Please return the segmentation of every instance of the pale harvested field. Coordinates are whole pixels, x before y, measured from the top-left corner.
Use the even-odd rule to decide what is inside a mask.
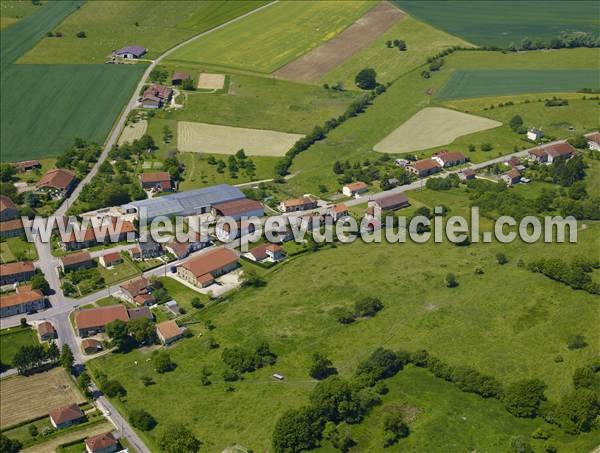
[[[303,135],[264,130],[215,125],[203,123],[179,121],[178,126],[178,149],[182,151],[203,153],[228,154],[235,154],[238,150],[243,149],[247,155],[262,156],[283,156]]]
[[[197,88],[202,89],[211,89],[216,90],[224,88],[225,79],[225,75],[223,74],[200,73],[199,75]]]
[[[501,126],[500,122],[481,117],[443,108],[429,107],[420,111],[374,146],[375,151],[386,153],[406,153],[451,144],[457,137]]]
[[[337,36],[295,60],[287,64],[273,73],[277,77],[310,83],[315,82],[349,58],[369,45],[385,32],[395,23],[404,17],[404,13],[388,2],[382,2],[369,11]]]
[[[146,120],[141,120],[134,123],[130,124],[125,127],[120,137],[119,136],[118,144],[121,145],[128,142],[131,143],[135,140],[140,139],[145,133],[147,129],[148,124]]]
[[[11,425],[47,414],[49,409],[66,404],[83,402],[84,398],[74,386],[63,368],[56,368],[27,377],[17,376],[0,380],[0,426],[3,427]]]

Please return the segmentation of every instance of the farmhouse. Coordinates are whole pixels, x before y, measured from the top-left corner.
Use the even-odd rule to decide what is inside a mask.
[[[18,210],[12,200],[7,196],[2,195],[0,198],[0,221],[6,221],[16,219],[18,218]]]
[[[37,160],[30,160],[26,161],[22,161],[18,162],[12,164],[16,169],[19,173],[22,173],[34,170],[35,169],[41,168],[41,163]]]
[[[5,285],[17,282],[22,282],[30,280],[35,275],[35,268],[32,262],[13,262],[15,263],[0,264],[0,285]]]
[[[528,153],[528,159],[535,162],[539,163],[543,163],[547,162],[547,155],[543,149],[539,148],[534,148],[536,149],[529,150]]]
[[[37,290],[27,290],[5,296],[0,296],[0,317],[5,317],[19,314],[23,314],[28,312],[45,308],[45,298],[41,291]]]
[[[266,260],[276,262],[282,260],[284,257],[283,250],[281,246],[277,244],[262,244],[248,251],[244,256],[249,259],[256,262],[261,262]]]
[[[63,272],[67,272],[84,268],[89,268],[94,266],[93,260],[89,252],[83,251],[64,256],[60,258],[60,267]]]
[[[301,198],[286,200],[281,202],[279,207],[281,212],[294,212],[315,209],[318,207],[317,201],[306,195]]]
[[[152,172],[150,173],[143,173],[139,175],[139,179],[143,189],[148,190],[159,191],[171,191],[173,188],[170,175],[168,172]]]
[[[341,204],[337,204],[327,207],[326,211],[326,215],[332,217],[333,221],[336,222],[340,219],[348,216],[348,209],[346,204],[342,203]]]
[[[191,232],[189,238],[191,239],[181,242],[175,238],[164,246],[166,250],[174,255],[179,259],[183,259],[192,253],[210,245],[210,239],[206,236],[204,236],[197,232]]]
[[[587,144],[589,149],[593,150],[600,151],[600,132],[597,132],[599,131],[588,134],[586,134],[585,137],[587,140]]]
[[[213,205],[212,210],[212,214],[215,216],[225,216],[230,217],[236,220],[240,220],[243,217],[249,217],[254,216],[259,217],[264,215],[264,207],[257,201],[249,199],[239,199]]]
[[[147,51],[147,49],[141,46],[137,45],[127,46],[113,51],[113,56],[122,58],[131,59],[138,59],[142,57]]]
[[[56,429],[60,429],[68,427],[74,424],[85,422],[85,415],[77,404],[71,404],[69,405],[63,406],[55,408],[49,411],[49,415],[51,423]]]
[[[95,339],[86,339],[81,342],[81,347],[86,354],[93,354],[98,352],[102,350],[103,348],[102,343],[99,341]]]
[[[62,198],[69,194],[76,182],[76,178],[75,173],[69,170],[57,168],[50,170],[42,176],[36,185],[37,190],[48,192],[52,196],[56,198]]]
[[[75,230],[73,230],[65,240],[61,240],[61,246],[66,250],[77,250],[94,246],[105,243],[117,243],[128,239],[128,233],[135,233],[136,229],[131,221],[121,221],[117,217],[111,216],[108,220],[103,219],[100,224],[96,223],[88,227],[82,235],[78,235]],[[78,236],[83,240],[78,241]]]
[[[123,260],[119,252],[110,252],[101,256],[99,259],[100,264],[106,268],[122,263]]]
[[[178,326],[176,322],[172,320],[157,323],[156,328],[156,333],[162,344],[168,345],[174,342],[183,337],[183,331],[185,330]]]
[[[133,202],[120,206],[125,213],[136,214],[138,218],[145,218],[151,220],[160,216],[189,216],[202,214],[210,212],[211,207],[217,204],[246,198],[239,188],[224,184],[215,186],[171,194],[165,196]]]
[[[394,193],[392,194],[384,195],[373,199],[368,202],[366,214],[367,217],[375,217],[376,211],[378,209],[382,211],[393,211],[404,208],[410,206],[407,196],[403,193]]]
[[[85,441],[86,453],[109,453],[116,452],[119,448],[119,444],[117,440],[111,432],[101,434],[86,438]]]
[[[414,162],[413,162],[406,167],[407,169],[419,177],[425,177],[438,172],[441,171],[441,165],[436,161],[432,159],[424,159]]]
[[[471,169],[467,169],[460,171],[458,174],[460,180],[463,181],[467,181],[473,179],[475,179],[476,175],[475,171]]]
[[[458,165],[465,163],[468,159],[463,153],[459,152],[453,152],[445,150],[434,155],[432,158],[434,160],[442,167],[448,167]]]
[[[233,270],[238,266],[238,258],[234,252],[224,247],[209,251],[197,257],[191,259],[177,267],[177,275],[181,278],[201,288],[208,286],[213,283],[216,278]]]
[[[553,163],[555,159],[559,159],[561,158],[568,159],[573,155],[575,151],[573,147],[564,141],[563,143],[559,143],[545,146],[543,148],[548,157],[548,162],[549,164]]]
[[[39,336],[42,341],[47,341],[56,338],[56,331],[53,325],[49,321],[45,321],[37,324],[37,331]]]
[[[173,92],[173,90],[169,87],[157,84],[153,84],[143,92],[142,99],[141,98],[142,107],[147,108],[152,108],[154,109],[162,107],[164,104],[170,102]]]
[[[22,219],[16,219],[0,222],[0,237],[14,237],[19,236],[24,233],[24,225]]]
[[[135,303],[139,305],[149,305],[155,302],[151,294],[152,287],[148,279],[142,275],[140,277],[130,280],[120,285],[120,290],[124,297],[128,302]]]
[[[186,72],[176,71],[178,72],[174,72],[171,79],[172,85],[181,85],[185,79],[186,80],[191,79],[190,74]]]
[[[511,170],[505,173],[501,176],[502,180],[509,186],[511,186],[520,182],[521,178],[521,176],[520,172],[516,169],[511,169]]]
[[[543,131],[540,130],[535,128],[532,128],[527,130],[527,139],[531,141],[537,141],[543,137],[544,135]]]
[[[79,336],[83,338],[98,333],[103,332],[107,324],[117,319],[127,322],[129,321],[129,315],[127,309],[121,304],[116,305],[78,310],[75,315],[75,324],[76,324]]]
[[[359,195],[367,191],[368,187],[366,183],[360,181],[352,183],[342,186],[342,193],[349,197],[354,197]]]

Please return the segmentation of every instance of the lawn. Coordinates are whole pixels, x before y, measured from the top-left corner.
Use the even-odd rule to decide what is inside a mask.
[[[449,33],[453,34],[477,45],[506,47],[511,43],[520,44],[522,39],[526,37],[533,39],[539,38],[548,41],[566,30],[596,33],[599,24],[597,3],[590,1],[545,2],[542,7],[539,1],[431,1],[397,0],[393,2],[411,15]]]
[[[5,263],[16,261],[34,261],[38,259],[35,247],[35,245],[20,237],[10,237],[1,242],[0,243],[0,262]]]
[[[38,338],[36,332],[31,328],[13,327],[0,331],[0,362],[4,365],[12,365],[13,360],[15,355],[21,347],[26,346],[39,344]]]
[[[3,29],[32,14],[38,11],[43,4],[40,2],[35,4],[29,0],[2,0],[0,3],[0,29]]]
[[[588,228],[580,231],[578,244],[477,244],[465,248],[447,244],[370,244],[356,243],[305,254],[266,274],[267,286],[257,289],[241,289],[222,303],[211,305],[194,317],[200,320],[210,319],[216,327],[211,334],[221,346],[213,351],[203,347],[204,336],[185,339],[169,350],[178,368],[172,373],[156,374],[142,352],[108,355],[89,362],[90,368],[102,370],[121,382],[128,391],[127,402],[114,401],[124,413],[143,407],[162,423],[182,423],[195,432],[208,450],[216,451],[235,443],[257,450],[269,449],[273,426],[283,411],[307,404],[309,392],[316,383],[306,375],[312,352],[326,351],[343,377],[349,377],[361,360],[378,346],[412,351],[423,347],[453,365],[467,364],[506,383],[523,378],[539,377],[548,384],[547,395],[552,402],[571,389],[572,370],[597,356],[599,335],[596,296],[572,289],[516,265],[520,258],[527,262],[545,256],[575,257],[598,244],[598,225],[588,221]],[[497,404],[457,392],[445,384],[420,376],[416,371],[397,383],[385,403],[399,404],[406,399],[423,414],[415,424],[414,448],[452,441],[484,452],[516,433],[532,431],[533,423],[510,418]],[[277,364],[244,376],[244,380],[234,383],[235,392],[226,392],[221,376],[224,366],[220,358],[222,349],[231,345],[250,346],[265,339],[278,356]],[[386,307],[376,317],[349,325],[338,324],[328,312],[334,307],[350,305],[359,298],[372,295],[380,297]],[[412,195],[425,204],[444,203],[456,214],[468,205],[467,194],[461,190],[445,193],[424,191]],[[475,426],[462,433],[453,433],[455,420],[449,420],[434,434],[436,421],[448,416],[448,411],[471,417]],[[561,451],[582,451],[599,439],[567,438]],[[569,334],[583,334],[590,346],[573,352],[565,345]],[[198,383],[201,367],[211,368],[213,385],[204,388]],[[460,285],[453,289],[446,288],[443,280],[447,272],[455,272]],[[357,427],[367,452],[369,420]],[[139,377],[149,375],[157,382],[149,394]],[[509,263],[500,267],[494,257],[501,249],[509,258]],[[151,449],[161,431],[160,427],[145,436]],[[271,374],[277,372],[286,376],[283,382],[272,381]],[[202,324],[189,326],[194,333],[206,333]],[[436,409],[432,405],[440,394],[447,395]],[[483,275],[474,274],[476,266],[486,269]],[[559,364],[554,359],[558,353],[565,359]],[[301,278],[302,285],[289,284]],[[135,360],[142,366],[131,366]]]
[[[140,272],[133,262],[126,258],[122,263],[114,266],[110,268],[106,268],[99,264],[97,268],[100,274],[104,279],[107,286],[111,286],[117,283],[134,278],[140,274]]]
[[[167,291],[170,297],[177,302],[179,306],[185,309],[189,312],[197,310],[191,305],[192,298],[199,298],[203,304],[207,304],[211,301],[207,296],[199,293],[173,279],[168,277],[160,277],[159,280]]]
[[[263,73],[270,73],[315,47],[334,37],[376,4],[375,2],[363,1],[344,2],[343,7],[339,2],[331,1],[312,2],[308,1],[296,1],[279,3],[183,47],[169,56],[169,60],[173,60],[215,64],[227,67],[246,69]]]
[[[585,88],[600,89],[600,81],[597,69],[595,70],[461,70],[454,72],[447,82],[437,94],[439,100],[466,98],[475,98],[487,96],[497,96],[528,93],[562,92],[575,91]]]
[[[266,1],[179,1],[167,2],[145,1],[120,1],[87,2],[52,31],[59,31],[64,34],[62,38],[45,37],[28,53],[18,62],[22,63],[43,64],[102,63],[113,50],[127,45],[138,44],[148,48],[147,58],[153,59],[168,49],[190,37],[214,27],[267,3]],[[85,31],[87,38],[76,38],[78,31]]]

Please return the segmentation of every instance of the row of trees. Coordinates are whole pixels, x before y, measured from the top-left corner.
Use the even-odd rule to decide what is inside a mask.
[[[106,332],[112,343],[119,351],[123,352],[128,351],[135,347],[142,345],[149,345],[154,344],[157,340],[154,324],[148,318],[139,318],[126,322],[117,319],[111,322],[106,325]]]
[[[46,349],[43,345],[26,345],[21,347],[16,353],[13,360],[13,365],[20,374],[29,374],[47,365],[54,366],[60,363],[65,369],[70,370],[73,364],[74,360],[73,354],[68,345],[63,345],[61,351],[53,340]]]
[[[225,373],[224,378],[227,380],[237,380],[241,374],[253,371],[262,367],[276,363],[277,355],[269,349],[269,345],[265,342],[261,342],[253,349],[249,349],[238,346],[234,346],[230,348],[225,348],[222,353],[221,357],[223,361],[229,368]]]
[[[600,260],[580,256],[573,259],[569,262],[559,258],[544,258],[533,261],[528,265],[529,270],[542,274],[554,280],[558,281],[567,285],[574,289],[582,289],[592,294],[600,294],[600,284],[592,281],[592,272],[596,269],[600,269]]]
[[[532,39],[527,37],[523,38],[519,46],[514,43],[510,43],[507,49],[511,51],[524,50],[551,49],[571,48],[586,47],[591,48],[596,47],[600,47],[600,37],[595,36],[591,33],[579,31],[565,31],[558,36],[546,41],[540,38],[536,38]]]

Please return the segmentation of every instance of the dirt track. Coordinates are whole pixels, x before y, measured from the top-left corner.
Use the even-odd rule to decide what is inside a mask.
[[[385,0],[372,9],[336,37],[284,66],[273,73],[276,77],[310,83],[315,82],[347,59],[366,47],[391,27],[395,23],[404,17],[404,13]]]

